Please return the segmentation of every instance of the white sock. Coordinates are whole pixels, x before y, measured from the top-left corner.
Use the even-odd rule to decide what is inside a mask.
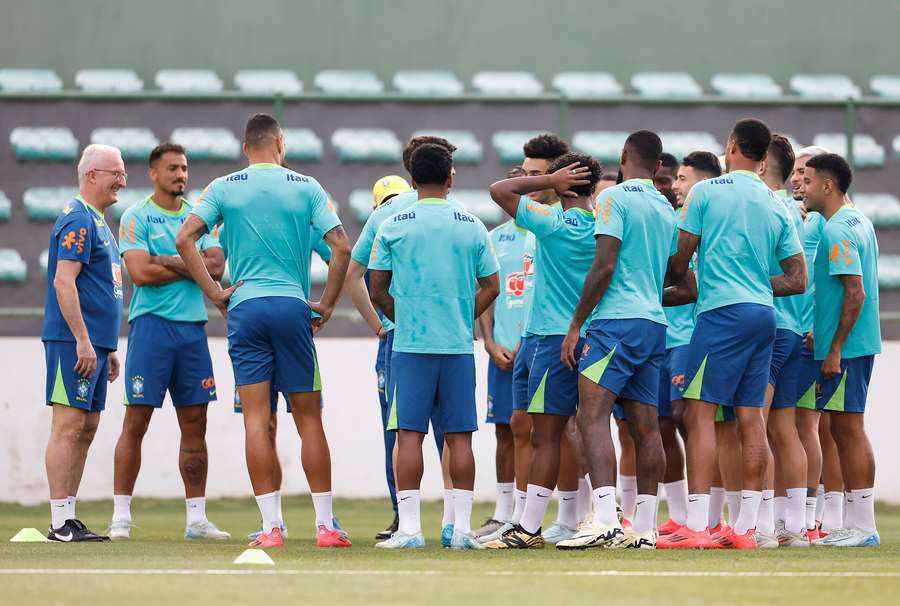
[[[263,531],[266,535],[271,532],[273,528],[281,528],[283,521],[278,517],[277,498],[276,493],[274,492],[256,496],[256,501],[260,510],[262,521]]]
[[[51,522],[51,526],[53,529],[57,529],[61,528],[68,518],[66,517],[68,513],[68,505],[66,499],[50,499]]]
[[[585,478],[580,478],[579,480],[577,496],[577,511],[576,516],[579,522],[585,519],[591,511],[591,490],[589,480]]]
[[[76,510],[77,497],[71,495],[67,497],[67,501],[68,519],[77,519]]]
[[[616,512],[615,491],[615,486],[596,487],[592,492],[593,498],[593,518],[596,523],[602,524],[608,526],[616,526],[619,524]]]
[[[316,517],[316,526],[324,526],[329,531],[333,530],[333,521],[332,492],[328,491],[329,492],[311,493],[313,503]]]
[[[762,493],[762,499],[760,504],[756,527],[757,531],[761,534],[770,537],[775,535],[774,495],[774,490],[764,490]]]
[[[776,496],[775,499],[774,512],[774,516],[776,520],[782,521],[786,518],[787,502],[787,496]]]
[[[685,525],[687,518],[687,484],[686,480],[681,480],[664,484],[665,494],[669,512],[669,517],[675,522],[680,525]]]
[[[497,483],[497,495],[494,515],[493,519],[503,522],[508,522],[513,514],[514,498],[514,483]]]
[[[528,532],[533,534],[540,530],[553,490],[549,488],[542,487],[537,485],[527,484],[527,496],[525,508],[519,524]]]
[[[643,533],[655,529],[656,513],[657,502],[658,498],[657,495],[642,494],[637,496],[635,508],[635,515],[633,523],[633,529],[635,533]]]
[[[474,494],[472,490],[457,489],[452,489],[454,505],[454,531],[463,534],[467,534],[471,533],[471,516]]]
[[[725,490],[721,487],[711,487],[707,508],[707,517],[708,528],[712,529],[719,525],[723,517],[723,513],[725,498]],[[699,530],[703,530],[695,527],[689,525],[692,529]],[[689,507],[689,517],[690,515],[690,505]]]
[[[514,492],[514,508],[510,523],[515,524],[519,523],[523,514],[527,497],[527,492],[516,489]]]
[[[560,524],[569,528],[575,528],[580,521],[577,516],[577,503],[578,491],[558,491],[558,509],[557,522]]]
[[[637,493],[637,480],[636,476],[624,476],[620,476],[621,496],[621,504],[623,511],[624,517],[629,520],[633,519],[635,512],[635,505]]]
[[[845,491],[844,495],[842,513],[843,511],[843,528],[855,528],[853,501],[853,496],[851,491]]]
[[[825,489],[823,484],[818,484],[816,492],[816,506],[815,521],[821,521],[823,516],[824,510],[824,501]]]
[[[807,496],[805,500],[805,526],[807,530],[812,530],[816,528],[816,512],[818,499],[814,496]]]
[[[726,491],[725,495],[728,506],[728,525],[733,526],[738,518],[742,504],[742,496],[740,491]]]
[[[453,489],[447,489],[445,488],[443,492],[443,506],[442,527],[455,522],[454,511],[454,504]]]
[[[201,524],[207,521],[205,506],[205,497],[186,498],[186,525]]]
[[[737,519],[734,525],[735,532],[740,535],[746,534],[750,530],[755,528],[762,496],[762,491],[742,490],[740,494],[740,508]]]
[[[131,515],[130,506],[132,499],[132,495],[114,495],[114,510],[112,519],[115,521],[131,521]]]
[[[281,490],[277,490],[273,492],[276,496],[277,504],[277,515],[279,519],[284,520],[282,509],[282,494]]]
[[[843,493],[839,491],[832,491],[825,493],[824,498],[823,510],[821,522],[823,531],[830,532],[843,527],[844,523],[843,510]]]
[[[876,533],[874,501],[874,488],[852,490],[853,498],[854,516],[853,514],[854,528],[870,533]]]
[[[805,529],[806,514],[806,487],[802,488],[789,488],[786,490],[787,496],[787,507],[785,519],[785,527],[787,531],[794,533],[799,533]]]
[[[697,494],[688,494],[687,515],[687,519],[686,523],[689,528],[698,532],[703,531],[710,527],[708,524],[711,517],[710,513],[711,507],[711,495],[699,493]],[[721,503],[720,501],[719,510],[715,518],[715,525],[718,525],[721,518]],[[716,488],[711,489],[716,491]]]
[[[420,490],[406,490],[397,492],[399,523],[398,531],[403,534],[410,535],[421,533],[420,508]]]

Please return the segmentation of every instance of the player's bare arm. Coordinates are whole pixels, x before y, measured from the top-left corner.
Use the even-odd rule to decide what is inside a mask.
[[[364,277],[367,268],[351,258],[344,283],[344,290],[349,296],[354,305],[367,324],[376,335],[383,338],[386,333],[374,307],[365,284]]]
[[[774,296],[790,296],[804,293],[807,285],[807,271],[804,254],[799,252],[797,255],[792,256],[780,261],[780,265],[784,274],[771,278],[772,289]]]
[[[63,260],[59,259],[53,284],[61,313],[76,340],[76,352],[77,358],[75,369],[78,374],[87,378],[92,376],[96,370],[96,353],[90,341],[89,335],[81,313],[80,300],[76,284],[76,279],[82,269],[82,265],[79,261]]]
[[[478,325],[483,338],[485,350],[497,366],[502,370],[506,372],[511,372],[515,357],[515,353],[494,341],[493,336],[494,313],[495,305],[490,305],[477,319]]]
[[[351,249],[348,238],[343,228],[339,225],[328,232],[324,237],[332,253],[332,257],[328,265],[328,276],[325,288],[319,301],[310,301],[310,308],[319,313],[322,317],[313,320],[314,333],[318,331],[330,318],[339,297],[346,278],[350,257]]]
[[[861,312],[866,297],[861,275],[841,275],[839,277],[844,289],[838,325],[830,345],[829,351],[823,363],[822,374],[827,379],[835,377],[841,373],[841,354],[844,345]]]
[[[372,300],[391,321],[395,323],[394,308],[394,300],[389,291],[392,275],[392,271],[374,270],[369,270],[369,281]]]
[[[176,238],[176,247],[191,277],[222,314],[226,318],[228,303],[233,292],[242,285],[241,281],[224,290],[212,277],[199,250],[197,249],[196,242],[206,233],[207,229],[205,222],[195,215],[189,215],[180,229]]]
[[[476,292],[474,311],[476,319],[480,317],[484,312],[493,302],[499,294],[499,275],[496,271],[495,273],[484,277],[478,278],[479,287]]]
[[[129,275],[135,286],[146,286],[150,285],[159,286],[175,282],[189,276],[184,276],[173,269],[169,269],[163,262],[169,256],[154,256],[144,250],[129,250],[124,253],[123,258]],[[175,257],[180,262],[180,257]]]
[[[212,278],[217,281],[221,280],[224,274],[225,266],[225,259],[223,250],[218,247],[214,247],[201,252],[203,259]],[[150,256],[150,262],[173,272],[182,278],[191,279],[190,274],[180,256],[174,255],[162,255],[160,256]],[[158,284],[151,281],[149,284]]]
[[[677,306],[684,305],[696,302],[698,293],[695,273],[689,268],[681,280],[677,283],[666,284],[664,289],[662,302],[664,306]],[[669,266],[670,268],[674,257],[669,259]],[[670,277],[670,270],[667,270],[667,277]]]
[[[491,198],[511,217],[516,217],[521,196],[537,191],[554,189],[560,197],[578,197],[570,188],[591,183],[584,176],[589,176],[590,168],[582,166],[578,163],[573,163],[548,175],[525,176],[506,179],[493,183],[490,188]]]

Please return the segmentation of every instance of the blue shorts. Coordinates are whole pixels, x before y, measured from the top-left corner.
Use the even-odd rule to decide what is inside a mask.
[[[819,373],[822,363],[815,360],[813,351],[807,348],[805,343],[803,343],[800,352],[800,359],[798,371],[797,390],[797,407],[815,411],[816,409],[816,385]]]
[[[699,400],[728,407],[733,406],[763,407],[770,371],[772,352],[776,330],[774,308],[759,304],[741,303],[722,307],[701,313],[697,319],[690,346],[684,398]]]
[[[562,344],[565,338],[563,335],[538,336],[528,381],[528,404],[527,412],[531,414],[551,414],[565,416],[575,416],[578,404],[578,374],[576,370],[570,370],[564,366],[560,358]],[[577,358],[583,347],[584,339],[579,339],[575,352]]]
[[[388,342],[388,336],[379,340],[375,368],[377,380],[377,388],[380,401],[386,401],[386,380],[387,374],[386,369],[388,362],[385,361]],[[392,337],[393,330],[389,333]]]
[[[833,378],[826,380],[822,378],[820,373],[817,386],[817,410],[832,412],[840,412],[863,413],[865,410],[868,388],[874,364],[874,355],[869,355],[840,360],[841,374]]]
[[[432,419],[439,421],[440,429],[445,433],[469,433],[477,430],[477,418],[475,396],[475,367],[473,354],[433,354],[400,352],[394,351],[392,355],[389,391],[391,404],[387,430],[408,430],[425,434]]]
[[[272,380],[282,393],[295,393],[321,391],[321,382],[312,332],[310,310],[305,300],[289,297],[262,297],[245,300],[229,312],[227,321],[229,353],[232,361],[236,385],[247,385]]]
[[[277,412],[279,391],[273,383],[270,387],[270,412],[274,414]],[[235,388],[234,393],[233,403],[235,413],[242,414],[243,408],[237,388]],[[289,414],[292,413],[292,409],[291,402],[287,395],[283,393],[286,404],[286,410]]]
[[[60,341],[44,341],[46,368],[46,405],[59,404],[91,412],[99,412],[105,409],[108,381],[108,357],[111,350],[94,346],[96,357],[96,370],[90,378],[81,377],[74,369],[77,360],[76,343]]]
[[[665,345],[666,325],[644,319],[622,319],[606,320],[593,320],[588,329],[579,367],[582,376],[612,392],[622,400],[632,400],[657,407],[659,398],[660,374],[665,358]]]
[[[509,424],[511,419],[513,398],[512,379],[513,373],[501,370],[491,359],[488,367],[487,394],[487,410],[486,423]]]
[[[672,412],[671,402],[682,399],[685,389],[685,375],[689,353],[689,345],[667,348],[663,365],[660,371],[659,392],[658,413],[659,417],[672,417]]]
[[[530,401],[528,387],[529,377],[534,359],[534,354],[538,341],[539,337],[534,335],[521,337],[519,348],[514,361],[512,381],[513,381],[513,410],[525,411],[529,408]]]
[[[216,388],[204,322],[187,322],[171,321],[152,314],[145,314],[132,320],[130,326],[124,376],[124,405],[141,405],[161,408],[167,390],[176,407],[206,404],[216,400]]]
[[[769,384],[774,386],[774,396],[771,408],[776,409],[792,408],[796,405],[798,399],[797,395],[799,375],[801,364],[801,350],[803,346],[803,337],[789,330],[783,329],[777,329],[773,346],[770,370]]]

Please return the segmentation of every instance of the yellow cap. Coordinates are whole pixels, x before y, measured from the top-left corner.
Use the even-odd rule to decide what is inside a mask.
[[[394,175],[390,175],[381,178],[373,185],[373,191],[374,207],[377,208],[388,198],[394,195],[410,190],[411,188],[407,181],[402,177]]]

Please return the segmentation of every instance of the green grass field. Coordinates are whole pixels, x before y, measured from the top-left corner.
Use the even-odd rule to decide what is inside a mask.
[[[245,534],[254,530],[259,516],[252,500],[218,500],[208,504],[209,518],[236,537],[227,542],[187,542],[182,539],[184,516],[183,501],[136,499],[132,508],[136,525],[131,541],[99,544],[0,543],[0,603],[89,605],[263,603],[265,599],[301,601],[314,604],[394,604],[419,600],[432,604],[501,603],[576,603],[659,604],[661,599],[673,604],[897,604],[900,599],[900,507],[879,507],[878,522],[883,544],[880,548],[849,550],[818,548],[753,552],[630,552],[616,551],[559,552],[553,548],[521,552],[453,552],[439,548],[440,504],[425,503],[422,519],[429,545],[424,551],[376,552],[372,536],[388,522],[388,502],[375,500],[336,501],[335,510],[356,544],[348,550],[320,550],[311,538],[312,506],[308,497],[290,497],[284,501],[290,536],[284,549],[271,551],[276,566],[236,566],[231,563],[245,548]],[[48,508],[1,505],[0,510],[0,537],[9,538],[22,527],[47,528]],[[96,531],[106,528],[113,506],[108,502],[78,503],[79,517]],[[474,516],[477,522],[492,513],[492,505],[478,504]]]

